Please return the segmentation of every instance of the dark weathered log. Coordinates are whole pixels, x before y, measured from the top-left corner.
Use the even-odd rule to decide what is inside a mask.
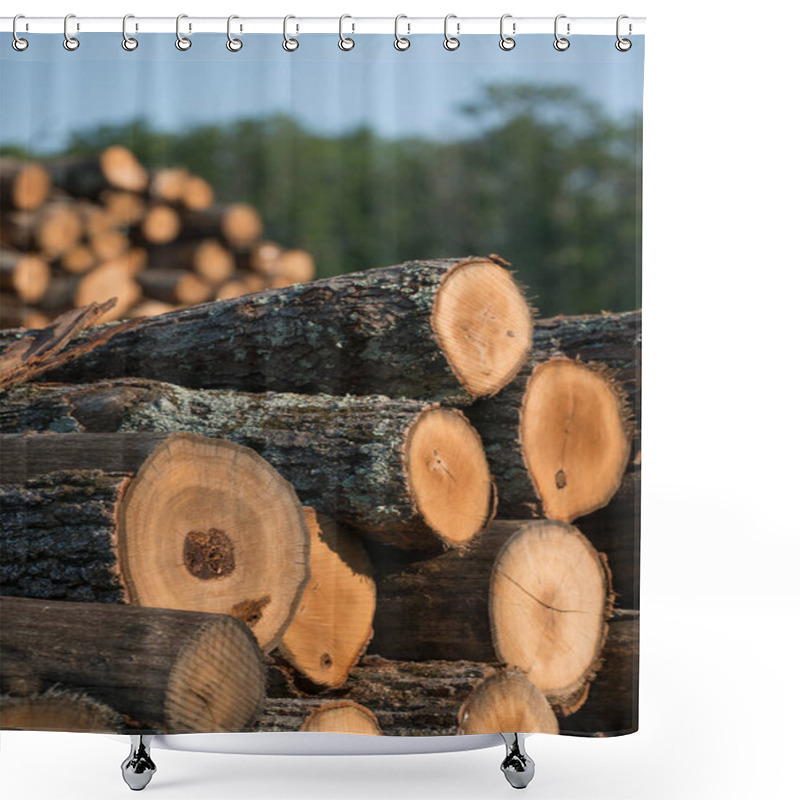
[[[142,322],[94,355],[50,377],[59,380],[87,380],[128,375],[169,381],[188,386],[341,394],[383,394],[430,399],[459,395],[469,397],[494,393],[518,373],[530,344],[531,314],[522,294],[505,267],[487,259],[419,261],[346,275],[179,311]],[[498,303],[507,311],[499,317],[493,310]]]
[[[0,158],[0,204],[4,210],[11,208],[22,210],[34,210],[44,203],[50,193],[50,179],[45,169],[38,164],[6,158]]]
[[[602,654],[603,662],[590,688],[586,702],[577,712],[560,721],[561,732],[567,734],[606,736],[626,734],[638,730],[639,615],[639,611],[617,610],[610,620],[608,637]]]
[[[495,396],[479,400],[464,411],[482,436],[492,472],[498,484],[498,517],[510,519],[540,515],[541,509],[524,462],[519,439],[520,415],[524,393],[533,367],[559,355],[605,365],[612,370],[617,384],[623,391],[632,411],[634,429],[630,458],[635,458],[640,451],[641,341],[641,311],[558,317],[537,320],[533,335],[533,348],[528,362],[516,378]]]
[[[7,431],[190,431],[209,436],[229,438],[255,450],[268,460],[294,487],[303,502],[375,538],[406,548],[429,549],[448,545],[463,545],[476,535],[491,513],[491,480],[479,439],[459,411],[433,408],[423,401],[390,399],[382,396],[338,397],[320,395],[250,394],[219,390],[189,390],[172,385],[131,379],[84,385],[30,384],[5,393],[0,414],[0,429]]]
[[[295,493],[273,468],[251,450],[231,442],[182,433],[169,435],[129,434],[55,434],[0,437],[3,481],[28,480],[0,486],[2,510],[0,577],[5,594],[40,598],[111,602],[232,614],[248,623],[265,649],[276,645],[290,621],[308,578],[309,535]]]
[[[325,694],[325,699],[345,697],[366,707],[374,713],[384,734],[425,736],[458,734],[458,711],[474,687],[492,672],[493,665],[462,661],[403,662],[386,660],[376,656],[367,656],[353,668],[346,684],[339,689]],[[310,712],[326,701],[319,698],[298,696],[277,666],[268,669],[267,696],[254,728],[261,731],[299,731]]]
[[[3,597],[0,602],[3,623],[0,629],[0,692],[19,697],[35,696],[55,687],[73,692],[85,692],[124,715],[130,732],[161,732],[165,733],[239,731],[247,727],[262,703],[264,679],[263,660],[255,639],[243,623],[229,616],[153,608],[139,608],[87,603],[72,604]]]
[[[96,156],[68,156],[52,162],[48,165],[53,184],[74,197],[97,198],[105,190],[110,188],[136,192],[144,192],[148,182],[148,174],[130,150],[120,145],[116,145],[106,149]]]

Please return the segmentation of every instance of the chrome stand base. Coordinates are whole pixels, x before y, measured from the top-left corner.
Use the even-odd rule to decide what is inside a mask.
[[[121,765],[123,779],[132,790],[139,791],[145,788],[149,783],[157,768],[150,756],[150,745],[154,737],[153,735],[131,735],[131,750],[129,755]]]
[[[534,777],[535,767],[533,760],[528,756],[525,750],[523,735],[516,733],[501,733],[506,746],[506,756],[501,765],[501,769],[510,785],[515,789],[525,789]]]

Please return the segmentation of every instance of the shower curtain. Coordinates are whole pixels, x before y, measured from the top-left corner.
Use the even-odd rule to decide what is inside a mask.
[[[500,42],[497,35],[406,35],[323,34],[247,35],[234,22],[231,34],[165,34],[108,33],[28,34],[25,49],[3,34],[0,77],[1,463],[0,728],[100,732],[332,731],[376,735],[429,736],[517,731],[607,736],[637,730],[639,596],[641,128],[644,39],[620,49],[613,33],[561,40],[538,34]]]

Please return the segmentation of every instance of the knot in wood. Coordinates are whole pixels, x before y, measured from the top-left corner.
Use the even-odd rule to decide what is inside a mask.
[[[205,580],[225,577],[235,570],[235,562],[233,542],[225,532],[215,528],[211,528],[205,531],[193,530],[186,534],[183,553],[184,565],[191,574],[198,579]]]

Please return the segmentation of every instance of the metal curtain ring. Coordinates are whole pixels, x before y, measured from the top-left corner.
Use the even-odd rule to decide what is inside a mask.
[[[237,52],[242,49],[243,43],[241,39],[233,37],[231,33],[231,21],[240,18],[236,15],[232,15],[228,17],[227,24],[227,39],[226,46],[229,51],[233,52]]]
[[[76,14],[67,14],[64,19],[64,37],[63,46],[66,50],[71,51],[77,50],[80,44],[79,40],[75,37],[69,35],[68,30],[68,23],[70,18],[76,18]],[[79,27],[77,27],[78,31]]]
[[[449,51],[454,51],[458,49],[460,45],[460,41],[457,37],[460,32],[460,23],[457,21],[456,28],[456,36],[450,36],[448,32],[448,24],[450,19],[457,19],[457,15],[453,14],[448,14],[444,20],[444,38],[443,47]]]
[[[507,36],[504,32],[504,24],[506,19],[512,18],[512,14],[504,14],[500,19],[500,40],[499,45],[502,50],[507,51],[513,50],[516,45],[515,39],[511,36]],[[512,22],[512,33],[516,34],[516,24]]]
[[[399,51],[406,51],[411,45],[410,39],[399,35],[399,19],[407,19],[406,15],[402,14],[395,17],[395,36],[394,47]],[[410,23],[407,23],[408,30],[408,34],[410,34]]]
[[[570,46],[570,41],[565,37],[559,35],[558,27],[560,19],[566,19],[568,15],[560,14],[555,17],[554,26],[554,34],[555,38],[554,45],[555,49],[561,52],[566,51]],[[568,21],[567,26],[567,37],[570,33],[571,25]]]
[[[180,29],[180,23],[182,19],[188,18],[188,14],[179,14],[176,19],[176,38],[175,47],[181,51],[187,51],[192,45],[190,38],[182,36]]]
[[[12,46],[16,51],[21,52],[27,49],[29,42],[24,38],[19,37],[17,33],[17,21],[26,17],[23,15],[19,14],[14,16],[12,24],[12,33],[13,35]]]
[[[299,40],[288,36],[288,21],[291,19],[296,19],[296,17],[292,15],[288,15],[284,17],[283,30],[283,34],[284,40],[282,44],[283,49],[288,52],[292,52],[298,49],[299,45]]]
[[[121,46],[127,51],[134,51],[138,46],[138,40],[135,38],[127,35],[127,20],[135,18],[133,14],[127,14],[123,17],[122,26],[122,41]]]
[[[632,43],[630,39],[622,38],[620,34],[620,24],[623,19],[629,19],[628,15],[621,15],[617,18],[616,27],[616,36],[617,40],[615,44],[616,49],[621,52],[626,52],[631,49]],[[629,36],[632,31],[632,27],[629,22]]]
[[[349,51],[353,49],[355,45],[355,41],[349,37],[345,37],[343,33],[343,24],[345,19],[353,19],[349,14],[343,14],[339,20],[339,40],[338,45],[341,50],[345,51]],[[354,31],[354,23],[352,27]]]

